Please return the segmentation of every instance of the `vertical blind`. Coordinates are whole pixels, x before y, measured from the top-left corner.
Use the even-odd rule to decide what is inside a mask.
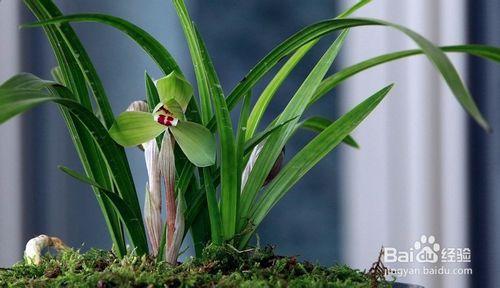
[[[466,131],[465,114],[434,68],[424,56],[399,61],[370,70],[348,82],[343,91],[344,106],[351,107],[382,87],[392,82],[397,84],[377,110],[357,130],[353,135],[361,144],[361,151],[346,150],[342,157],[343,173],[343,239],[346,262],[360,268],[369,267],[376,259],[381,246],[392,247],[406,251],[423,235],[433,235],[443,247],[468,247],[467,226]],[[465,26],[466,22],[465,1],[459,0],[426,1],[416,0],[403,1],[381,0],[372,3],[358,13],[359,15],[385,19],[408,26],[438,44],[450,44],[466,42]],[[393,51],[414,48],[415,44],[402,34],[388,28],[374,27],[353,29],[348,43],[349,49],[344,61],[350,65],[377,55]],[[399,281],[414,283],[430,287],[467,287],[468,276],[436,276],[417,275],[403,278]],[[463,55],[450,55],[461,74],[465,75]],[[412,268],[413,264],[391,263],[388,267],[399,268]]]
[[[471,213],[469,221],[473,255],[473,287],[500,287],[500,164],[500,80],[500,68],[498,63],[491,63],[471,57],[469,61],[471,90],[478,102],[480,108],[492,125],[493,134],[486,134],[473,124],[469,125],[468,147],[469,157],[469,206]],[[492,45],[500,46],[500,19],[497,15],[500,11],[500,2],[492,0],[468,0],[469,38],[471,43],[485,43]]]

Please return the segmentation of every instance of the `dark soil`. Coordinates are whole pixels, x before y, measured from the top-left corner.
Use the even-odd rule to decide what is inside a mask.
[[[27,265],[23,261],[10,268],[0,270],[0,287],[185,287],[373,287],[372,282],[373,277],[364,272],[340,265],[327,268],[307,262],[299,262],[296,257],[287,257],[275,256],[271,248],[250,250],[242,252],[228,246],[226,247],[206,247],[202,258],[192,259],[176,266],[163,262],[158,263],[153,259],[147,256],[139,257],[131,255],[119,260],[110,251],[92,250],[82,254],[74,250],[67,250],[56,256],[46,255],[40,266]],[[390,283],[383,282],[374,285],[380,287],[391,287]]]

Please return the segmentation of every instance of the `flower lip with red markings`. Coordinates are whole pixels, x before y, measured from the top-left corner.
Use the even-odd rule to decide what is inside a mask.
[[[154,120],[158,123],[168,127],[171,126],[177,126],[179,119],[174,117],[172,113],[171,113],[164,105],[160,107],[159,111],[155,113],[154,118]]]

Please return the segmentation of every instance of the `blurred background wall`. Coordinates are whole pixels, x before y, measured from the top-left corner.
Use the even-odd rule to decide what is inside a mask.
[[[372,70],[354,78],[313,107],[310,113],[332,118],[387,84],[395,81],[398,85],[379,108],[354,134],[362,147],[360,151],[341,147],[326,158],[301,181],[272,212],[259,230],[261,244],[276,244],[279,254],[300,254],[301,258],[327,265],[340,262],[364,269],[370,267],[382,245],[406,249],[423,234],[433,234],[443,246],[472,247],[473,277],[412,277],[403,280],[435,287],[495,287],[500,284],[500,248],[494,242],[500,239],[498,209],[500,187],[496,178],[500,166],[499,135],[487,135],[468,119],[426,59],[415,57]],[[58,235],[74,246],[109,248],[110,241],[91,189],[57,171],[58,163],[80,170],[77,157],[56,107],[44,105],[0,127],[0,266],[9,265],[21,258],[24,242],[41,233]],[[227,93],[252,66],[276,45],[303,26],[331,17],[355,1],[267,1],[194,0],[186,2],[206,41]],[[474,43],[499,44],[497,13],[500,6],[495,0],[407,0],[376,0],[356,15],[386,19],[409,26],[439,44]],[[144,98],[143,74],[145,70],[157,78],[162,75],[137,46],[119,32],[103,25],[86,23],[74,25],[102,78],[116,115],[125,109],[131,101]],[[28,71],[48,79],[55,62],[41,29],[16,29],[19,23],[35,21],[19,0],[0,1],[0,82],[17,72]],[[144,28],[164,43],[194,84],[189,54],[173,8],[168,1],[120,1],[84,1],[55,1],[65,13],[100,12],[122,17]],[[350,33],[346,47],[331,71],[389,51],[412,48],[414,44],[399,33],[386,28],[356,28]],[[495,129],[500,123],[498,111],[499,66],[453,54],[452,59],[471,86],[473,94]],[[282,88],[269,110],[269,117],[280,111],[333,38],[327,36],[303,61]],[[131,149],[127,151],[141,200],[146,176],[141,152]],[[313,134],[301,131],[287,147],[287,155],[293,155]]]
[[[350,264],[361,268],[375,258],[381,246],[394,247],[401,251],[408,251],[422,235],[433,235],[442,247],[469,247],[466,223],[469,215],[466,205],[466,141],[467,120],[464,112],[433,66],[425,57],[417,56],[372,69],[347,82],[343,91],[343,104],[351,107],[388,83],[395,82],[396,86],[384,102],[354,134],[363,147],[360,151],[343,150],[341,163],[346,167],[342,171],[342,208],[344,212],[343,232],[345,259]],[[356,14],[362,16],[384,19],[410,27],[438,45],[467,42],[466,27],[465,1],[460,0],[422,1],[397,1],[387,0],[375,2]],[[352,64],[384,53],[414,48],[416,44],[400,32],[383,27],[367,27],[363,29],[353,29],[344,61]],[[413,275],[404,278],[404,282],[417,283],[430,287],[465,287],[470,277],[459,275],[445,276],[423,275]],[[450,55],[462,75],[466,76],[464,55]],[[398,267],[423,267],[420,263],[398,263]],[[450,263],[446,267],[461,266]]]

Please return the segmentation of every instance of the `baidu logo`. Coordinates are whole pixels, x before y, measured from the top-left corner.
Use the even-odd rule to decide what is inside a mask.
[[[440,244],[436,241],[436,237],[432,235],[427,236],[423,235],[416,241],[415,241],[412,247],[406,251],[400,251],[392,247],[384,247],[384,262],[389,263],[429,263],[446,262],[467,263],[471,262],[471,250],[468,248],[442,248]]]

